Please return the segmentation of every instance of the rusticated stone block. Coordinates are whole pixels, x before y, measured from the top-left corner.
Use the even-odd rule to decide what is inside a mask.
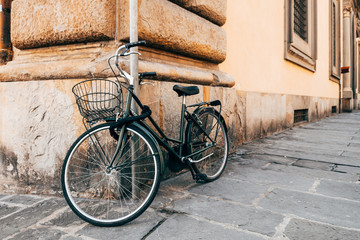
[[[224,25],[226,21],[226,12],[227,0],[169,0],[199,15],[220,26]]]
[[[32,48],[69,43],[113,39],[115,34],[115,1],[111,0],[39,0],[35,1],[31,0],[14,0],[12,3],[11,20],[11,39],[14,46],[20,49]]]
[[[167,0],[139,0],[139,39],[147,40],[150,45],[188,56],[206,60],[217,63],[223,62],[226,57],[226,33],[224,29],[197,15]],[[128,9],[129,0],[121,0],[121,5],[120,38],[122,40],[129,40],[129,16]]]

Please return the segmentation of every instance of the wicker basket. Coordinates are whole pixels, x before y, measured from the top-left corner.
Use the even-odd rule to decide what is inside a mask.
[[[75,85],[72,90],[76,98],[76,102],[78,106],[81,115],[89,122],[96,121],[104,119],[114,118],[117,114],[121,114],[123,109],[122,104],[122,89],[120,85],[116,82],[110,80],[102,79],[93,79],[89,80],[83,81]]]

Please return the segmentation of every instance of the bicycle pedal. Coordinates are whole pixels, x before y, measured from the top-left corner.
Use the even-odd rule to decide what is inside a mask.
[[[205,174],[197,173],[194,178],[197,184],[198,183],[206,183],[207,181],[207,175]]]

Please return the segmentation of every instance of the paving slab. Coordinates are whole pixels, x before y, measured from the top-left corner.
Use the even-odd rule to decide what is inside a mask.
[[[353,174],[358,176],[358,180],[360,177],[360,167],[358,166],[351,166],[341,165],[337,165],[335,169],[333,170],[335,171],[344,173],[348,173]]]
[[[10,214],[15,212],[21,208],[17,206],[9,206],[6,204],[0,203],[0,220],[3,216],[4,217]]]
[[[360,239],[360,231],[345,229],[347,228],[342,228],[330,225],[327,225],[309,221],[296,219],[292,219],[289,224],[288,224],[284,233],[288,239],[305,240],[310,240],[314,239],[319,240],[356,240]]]
[[[292,214],[303,218],[344,227],[355,228],[360,229],[360,223],[359,219],[360,213],[360,202],[357,202],[334,198],[327,197],[320,195],[305,193],[280,189],[276,189],[269,194],[258,204],[265,209],[276,212],[280,214]]]
[[[215,181],[204,184],[198,184],[192,187],[188,191],[191,193],[199,194],[199,195],[215,197],[221,199],[229,200],[246,204],[251,205],[260,195],[264,194],[268,191],[268,187],[254,183],[236,180],[223,177]]]
[[[214,239],[218,239],[237,240],[241,239],[252,240],[262,240],[267,239],[258,234],[253,234],[236,229],[235,227],[218,224],[211,222],[192,218],[188,216],[181,214],[174,214],[162,224],[145,239],[148,240],[159,240],[157,239],[176,240],[180,239],[183,240]]]
[[[304,168],[290,165],[284,166],[286,165],[275,164],[271,164],[267,166],[264,168],[274,170],[272,171],[286,172],[290,174],[308,177],[316,179],[327,179],[341,181],[356,182],[360,179],[358,175],[349,174],[345,174],[340,172],[330,171],[326,171],[319,169],[315,168]]]
[[[9,238],[9,240],[30,240],[34,239],[49,240],[55,240],[59,239],[67,233],[64,232],[56,229],[42,228],[39,228],[35,229],[29,229],[25,231],[15,235],[14,237]]]
[[[250,148],[258,154],[262,154],[280,156],[284,156],[297,159],[306,160],[318,161],[331,163],[338,164],[353,165],[355,166],[359,164],[359,160],[357,157],[353,157],[336,155],[329,154],[326,152],[319,152],[303,151],[299,151],[294,148],[295,149],[288,149],[268,148],[270,147],[265,148],[260,145],[256,145],[258,146],[247,146],[247,148]]]
[[[20,194],[22,195],[12,195],[6,198],[1,200],[2,202],[14,204],[28,205],[32,205],[40,201],[43,201],[43,198],[38,197],[40,196],[32,195],[26,195]]]
[[[323,170],[326,171],[333,171],[336,166],[336,164],[328,162],[323,162],[307,160],[298,160],[292,164],[294,166],[306,168]]]
[[[294,162],[298,160],[297,158],[293,158],[285,156],[268,155],[259,153],[260,154],[255,153],[251,153],[241,157],[243,162],[245,161],[243,160],[247,160],[245,165],[249,165],[248,166],[261,168],[268,163],[272,163],[284,165],[290,165],[294,163]]]
[[[237,204],[232,202],[215,200],[207,197],[189,196],[188,197],[175,201],[171,205],[166,208],[170,210],[182,212],[188,215],[193,215],[211,220],[215,222],[234,225],[242,229],[263,234],[270,237],[274,235],[276,231],[276,227],[283,221],[283,215],[277,214],[264,210]]]
[[[48,226],[59,227],[63,228],[70,227],[75,225],[79,225],[84,223],[85,222],[81,219],[68,207],[53,218],[48,220],[41,224],[44,226]]]
[[[335,197],[345,198],[350,200],[359,201],[360,203],[360,182],[341,182],[330,180],[322,180],[318,186],[316,188],[316,193],[317,193],[328,196]]]
[[[22,229],[32,225],[36,223],[40,220],[50,215],[57,209],[61,208],[65,206],[65,201],[61,199],[54,198],[52,199],[46,199],[38,203],[13,214],[1,220],[2,224],[0,224],[0,231],[3,238],[10,236],[14,234]]]
[[[295,175],[291,173],[275,171],[265,168],[258,168],[260,169],[245,167],[238,167],[230,171],[226,176],[230,178],[251,182],[258,184],[263,185],[270,187],[279,187],[298,190],[306,191],[313,186],[314,182],[314,178],[307,177]]]
[[[139,217],[133,221],[120,227],[99,227],[88,225],[77,232],[76,233],[77,235],[82,236],[89,237],[93,239],[102,240],[117,239],[121,240],[134,239],[142,239],[155,227],[162,221],[166,218],[155,211],[148,210]]]

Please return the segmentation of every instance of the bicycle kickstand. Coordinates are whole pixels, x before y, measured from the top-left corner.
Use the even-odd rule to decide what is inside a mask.
[[[197,170],[199,169],[194,169],[192,166],[190,161],[188,160],[190,159],[186,159],[184,160],[188,167],[191,173],[193,178],[196,182],[197,183],[206,183],[207,181],[207,175],[202,173]]]

